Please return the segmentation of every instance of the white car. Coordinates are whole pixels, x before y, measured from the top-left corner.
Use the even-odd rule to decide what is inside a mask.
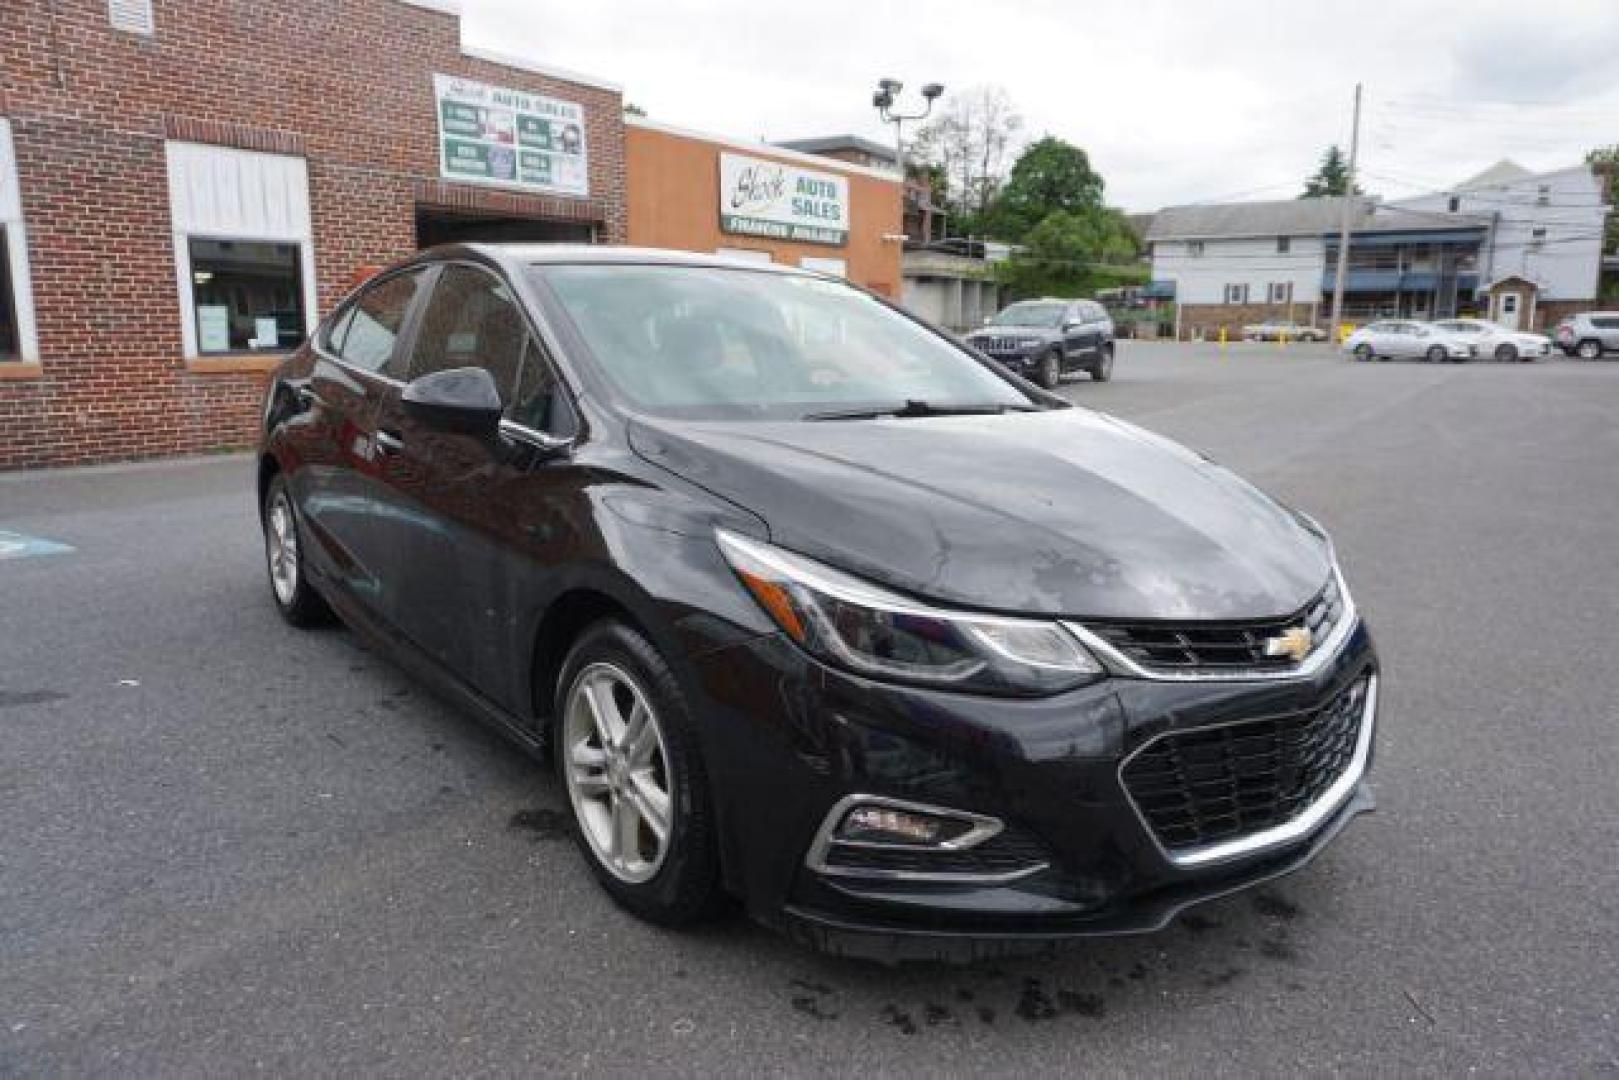
[[[1507,362],[1532,360],[1550,355],[1552,348],[1551,338],[1544,335],[1507,329],[1489,321],[1473,318],[1458,318],[1439,321],[1432,324],[1439,329],[1462,338],[1477,347],[1477,355]]]
[[[1288,322],[1267,321],[1263,323],[1244,326],[1241,331],[1244,339],[1254,341],[1326,341],[1328,336],[1326,331],[1315,327]]]
[[[1440,329],[1431,324],[1414,320],[1382,320],[1357,329],[1344,340],[1343,348],[1358,361],[1369,361],[1375,359],[1425,359],[1431,362],[1464,362],[1478,355],[1477,348],[1460,335]]]

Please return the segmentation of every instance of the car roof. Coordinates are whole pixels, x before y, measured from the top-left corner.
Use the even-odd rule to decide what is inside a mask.
[[[723,255],[675,250],[611,245],[526,243],[468,243],[440,245],[420,252],[412,261],[439,261],[469,256],[500,265],[510,272],[532,265],[640,265],[691,266],[733,269],[737,268],[799,276],[822,276],[813,271],[782,264],[760,262]]]

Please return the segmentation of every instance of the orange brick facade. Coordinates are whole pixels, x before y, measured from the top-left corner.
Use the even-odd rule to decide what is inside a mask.
[[[797,266],[804,257],[844,259],[848,280],[897,300],[900,294],[902,251],[900,185],[897,177],[885,177],[832,158],[796,154],[763,144],[733,142],[642,123],[632,123],[625,128],[628,184],[628,239],[634,245],[704,252],[727,248],[767,252],[775,263]],[[847,241],[840,246],[779,240],[722,232],[720,218],[720,155],[727,152],[786,163],[802,169],[842,174],[848,177],[850,229]]]
[[[6,0],[0,35],[0,117],[9,121],[14,142],[38,337],[38,366],[0,363],[0,469],[117,460],[243,446],[253,441],[267,357],[184,360],[164,143],[172,139],[300,156],[306,159],[319,306],[324,312],[367,267],[394,261],[417,247],[416,214],[421,208],[588,224],[599,241],[624,242],[627,232],[622,101],[617,89],[547,75],[466,55],[455,15],[396,0],[282,0],[155,0],[155,34],[129,34],[110,27],[106,0]],[[583,199],[543,196],[446,182],[439,177],[434,72],[575,101],[585,108],[590,195]]]

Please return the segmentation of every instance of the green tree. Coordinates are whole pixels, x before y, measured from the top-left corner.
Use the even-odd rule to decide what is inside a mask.
[[[997,276],[1017,297],[1049,295],[1072,296],[1094,293],[1097,289],[1116,285],[1145,283],[1151,270],[1138,261],[1139,245],[1122,212],[1098,205],[1072,211],[1060,209],[1052,211],[1026,234],[1023,249],[996,266]]]
[[[1325,152],[1316,173],[1306,179],[1304,192],[1298,197],[1304,199],[1346,195],[1349,187],[1349,170],[1346,158],[1338,146],[1333,143]],[[1358,184],[1353,191],[1357,195],[1363,193]]]
[[[996,238],[1015,243],[1024,242],[1036,228],[1058,211],[1081,217],[1102,207],[1104,184],[1102,178],[1092,167],[1084,150],[1056,137],[1046,136],[1027,147],[1014,164],[1006,183],[987,212],[986,230]]]
[[[1619,143],[1612,146],[1590,150],[1585,159],[1597,174],[1600,182],[1604,180],[1608,206],[1619,207]],[[1605,223],[1603,250],[1607,253],[1619,253],[1619,212],[1610,212]]]

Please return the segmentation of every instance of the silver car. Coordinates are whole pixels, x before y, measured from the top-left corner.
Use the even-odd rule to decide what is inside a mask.
[[[1457,318],[1438,321],[1432,324],[1439,329],[1458,336],[1477,347],[1477,355],[1507,362],[1529,361],[1551,355],[1551,338],[1545,335],[1507,329],[1489,321],[1473,318]]]
[[[1431,362],[1464,362],[1478,355],[1478,349],[1459,335],[1441,329],[1431,324],[1414,320],[1382,320],[1357,329],[1344,340],[1343,348],[1357,360],[1368,361],[1375,359],[1425,359]]]
[[[1577,356],[1583,359],[1599,359],[1605,351],[1619,352],[1619,312],[1591,312],[1574,315],[1561,320],[1556,331],[1556,342],[1567,356]]]

